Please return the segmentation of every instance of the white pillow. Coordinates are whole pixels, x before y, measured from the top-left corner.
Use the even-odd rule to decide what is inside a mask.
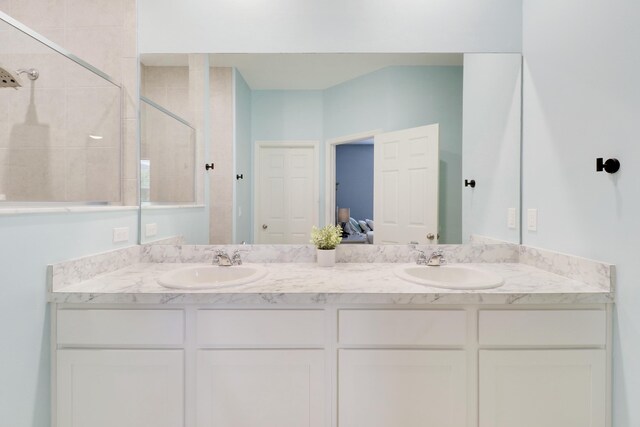
[[[361,228],[365,233],[369,231],[372,231],[369,227],[365,221],[361,220],[359,220],[358,223],[359,224]]]
[[[365,219],[365,221],[371,231],[375,230],[374,229],[374,224],[373,220],[367,219]]]

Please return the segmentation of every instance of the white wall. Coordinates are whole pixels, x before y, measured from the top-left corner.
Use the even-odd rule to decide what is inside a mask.
[[[393,1],[345,0],[241,0],[139,0],[139,24],[140,50],[145,53],[270,52],[516,52],[521,51],[521,1],[505,0],[397,0]]]
[[[520,195],[520,168],[521,72],[521,54],[465,54],[464,63],[462,179],[474,179],[477,184],[475,188],[465,187],[462,193],[462,235],[464,243],[473,234],[519,243],[519,228],[508,229],[507,224],[507,209],[513,208],[519,211]]]
[[[606,1],[554,0],[524,0],[524,68],[524,177],[523,208],[538,208],[538,232],[524,232],[524,243],[611,262],[617,265],[617,301],[614,317],[614,358],[613,413],[614,427],[640,426],[640,308],[640,266],[637,239],[640,234],[639,214],[640,210],[640,145],[638,141],[638,124],[640,116],[640,54],[640,3],[635,0]],[[595,172],[595,157],[617,157],[622,163],[621,171],[615,175]]]

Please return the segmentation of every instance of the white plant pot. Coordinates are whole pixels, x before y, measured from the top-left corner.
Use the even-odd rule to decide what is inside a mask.
[[[317,262],[319,266],[324,267],[331,267],[335,265],[335,255],[336,251],[335,249],[329,250],[325,250],[317,249]]]

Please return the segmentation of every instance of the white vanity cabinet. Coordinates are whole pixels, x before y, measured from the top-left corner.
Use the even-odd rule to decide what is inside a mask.
[[[182,348],[184,331],[184,314],[182,310],[133,310],[74,309],[57,311],[54,326],[56,340],[55,363],[55,412],[54,421],[58,427],[110,427],[114,426],[131,427],[179,427],[184,425],[184,352]]]
[[[463,310],[397,310],[345,309],[338,311],[338,341],[341,347],[338,357],[338,426],[343,427],[392,427],[399,426],[414,427],[425,426],[466,427],[467,395],[467,358],[464,349],[467,338],[467,312]]]
[[[394,427],[398,426],[409,427],[437,426],[446,427],[466,427],[467,395],[466,355],[463,350],[380,349],[376,350],[361,349],[339,350],[339,373],[338,410],[340,427]]]
[[[324,310],[252,310],[201,309],[196,311],[196,394],[197,427],[273,426],[278,427],[325,427],[327,417],[325,360],[325,327],[326,315]]]
[[[605,373],[606,359],[604,350],[584,350],[580,349],[558,350],[481,350],[480,355],[480,427],[563,427],[606,426],[606,377]]]
[[[481,348],[479,356],[479,427],[510,427],[516,425],[520,427],[565,427],[608,426],[607,405],[607,319],[605,310],[481,310],[479,314],[479,341]]]
[[[295,307],[286,304],[253,306],[177,304],[116,304],[109,306],[87,304],[55,304],[52,313],[54,362],[53,387],[54,427],[241,427],[515,427],[610,427],[610,366],[611,306],[606,304],[537,306],[533,305],[412,306],[355,304],[350,306],[323,304]]]
[[[183,396],[183,352],[179,350],[118,350],[96,349],[67,349],[57,351],[57,425],[68,427],[111,427],[115,426],[128,427],[176,427],[184,425]]]
[[[326,418],[324,372],[325,359],[323,350],[280,349],[248,350],[206,350],[198,351],[197,360],[197,389],[196,393],[197,427],[271,426],[276,427],[324,427]]]

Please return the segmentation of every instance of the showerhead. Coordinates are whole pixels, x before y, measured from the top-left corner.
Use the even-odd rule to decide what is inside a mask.
[[[10,87],[11,88],[17,88],[22,86],[19,78],[18,77],[18,73],[13,73],[2,67],[0,67],[0,88]]]
[[[20,69],[15,73],[10,72],[6,68],[0,67],[0,88],[8,87],[17,88],[22,86],[21,82],[18,76],[21,74],[26,74],[29,79],[33,81],[39,78],[39,71],[33,68],[27,69]]]

